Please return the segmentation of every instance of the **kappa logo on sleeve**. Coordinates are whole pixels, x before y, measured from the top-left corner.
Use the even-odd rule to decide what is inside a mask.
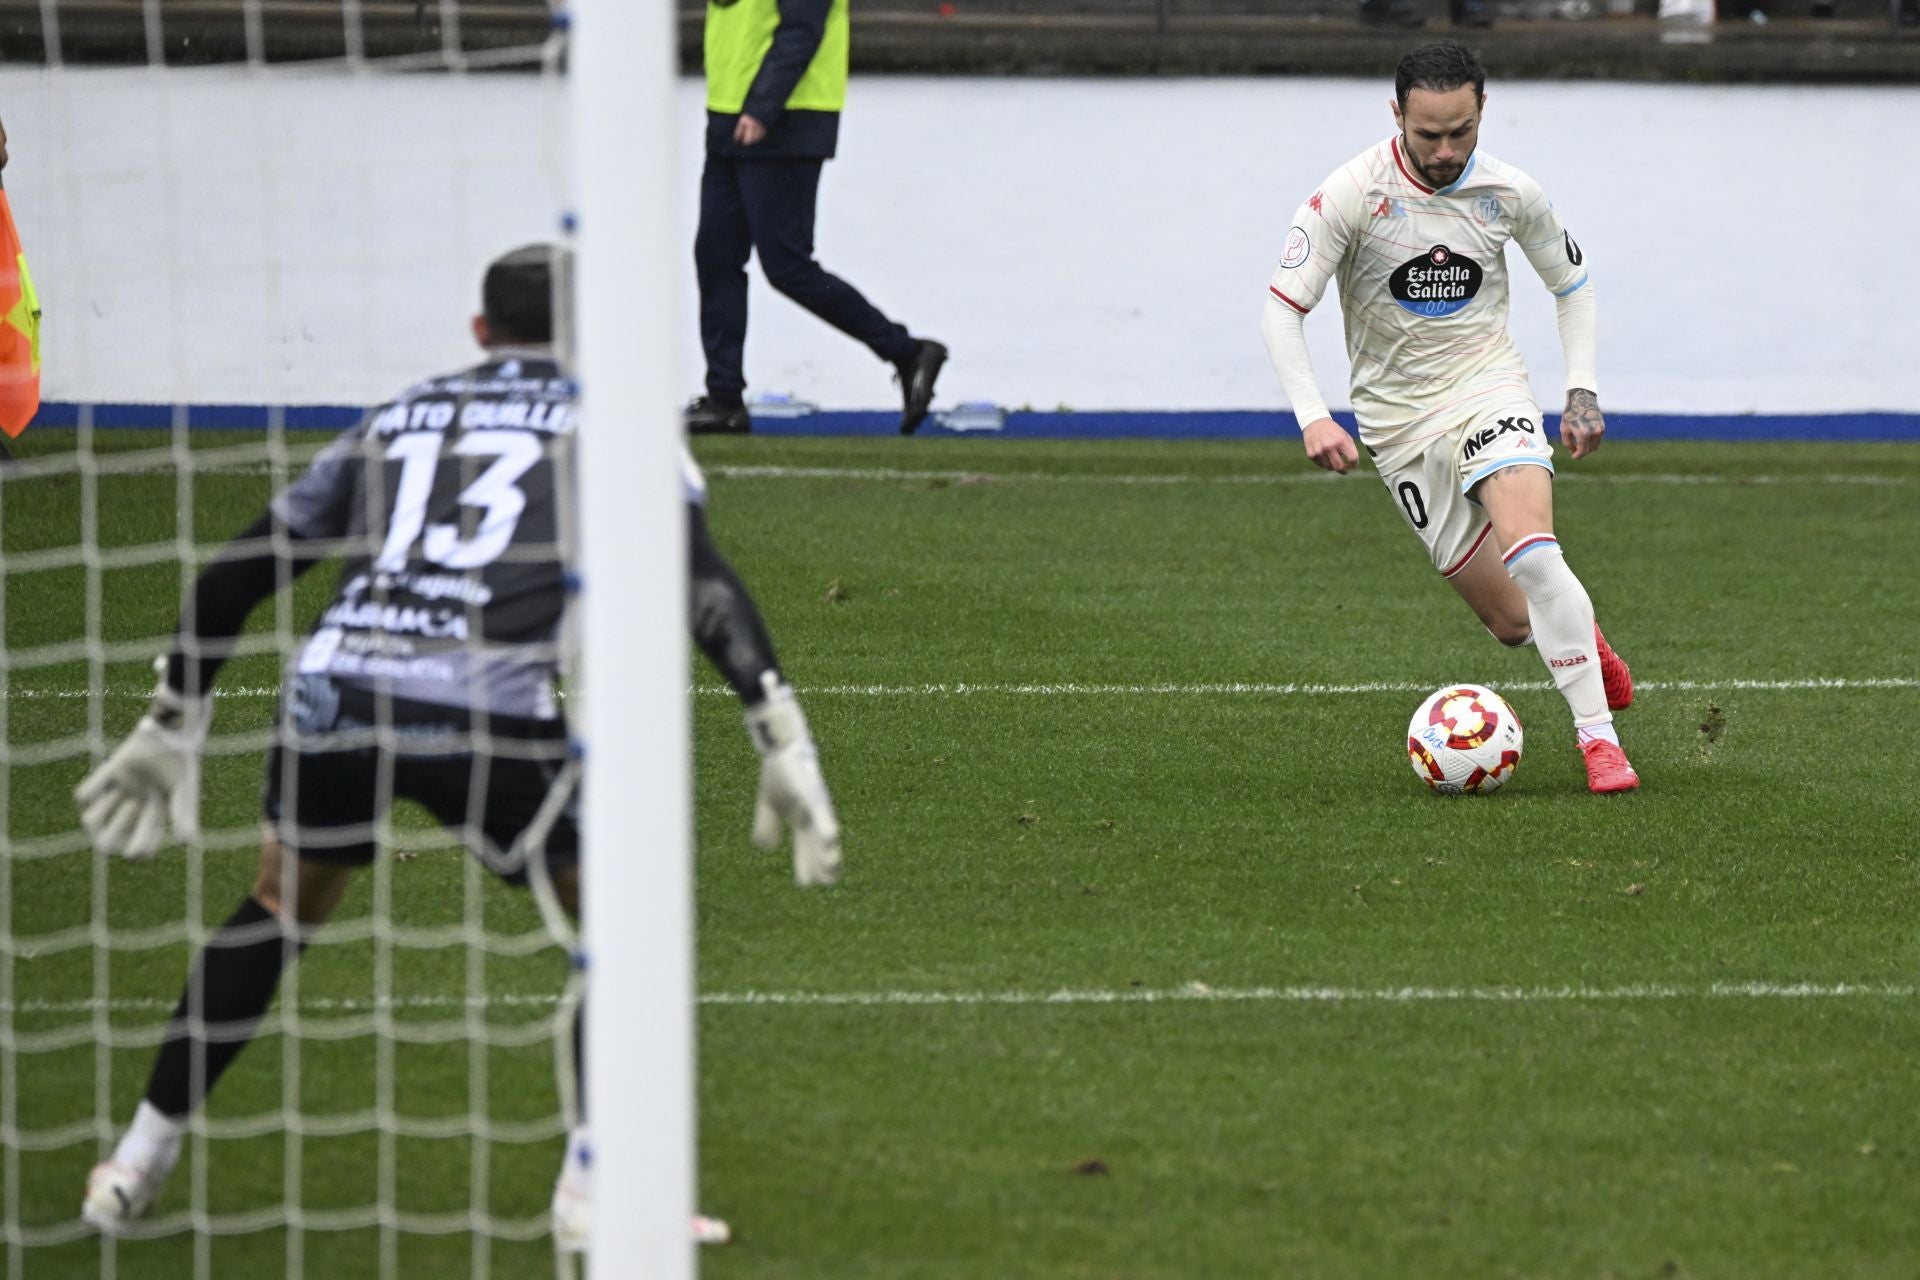
[[[1311,241],[1305,230],[1297,225],[1290,228],[1279,266],[1284,269],[1293,269],[1302,265],[1311,257]]]
[[[1423,255],[1403,264],[1393,272],[1388,281],[1391,294],[1402,307],[1418,316],[1445,317],[1463,310],[1472,302],[1482,284],[1484,273],[1479,263],[1442,245],[1436,245]]]

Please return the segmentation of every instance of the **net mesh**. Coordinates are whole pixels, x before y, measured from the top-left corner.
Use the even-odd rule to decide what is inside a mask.
[[[525,1275],[554,1268],[546,1210],[570,1110],[564,955],[527,895],[510,893],[423,810],[401,803],[377,829],[380,855],[282,982],[276,1004],[190,1128],[182,1160],[150,1213],[119,1239],[96,1235],[77,1214],[90,1167],[112,1149],[136,1107],[193,957],[250,890],[261,843],[260,790],[283,668],[334,586],[332,568],[311,572],[260,609],[219,679],[202,783],[203,840],[140,863],[95,856],[76,820],[72,788],[134,726],[194,575],[365,406],[479,359],[465,330],[485,263],[511,245],[555,238],[567,193],[560,14],[543,3],[342,0],[337,4],[41,4],[38,62],[0,65],[12,160],[4,176],[45,308],[43,411],[0,474],[0,1129],[8,1276]]]

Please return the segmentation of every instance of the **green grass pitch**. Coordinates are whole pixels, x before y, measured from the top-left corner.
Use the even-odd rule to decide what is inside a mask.
[[[703,442],[715,533],[759,598],[814,726],[846,829],[846,883],[805,894],[746,840],[755,765],[735,704],[696,668],[700,1201],[740,1237],[700,1259],[709,1277],[1188,1279],[1195,1277],[1902,1277],[1920,1275],[1920,843],[1920,448],[1905,446],[1635,444],[1560,468],[1557,531],[1642,688],[1620,729],[1646,787],[1630,797],[1588,797],[1566,713],[1534,653],[1496,646],[1433,573],[1375,478],[1312,475],[1295,444],[746,439]],[[4,1172],[9,1277],[353,1276],[544,1275],[551,1253],[536,1231],[558,1162],[553,1057],[541,1027],[565,973],[530,908],[402,816],[411,858],[384,860],[341,909],[342,937],[308,952],[293,998],[314,1034],[263,1038],[237,1062],[157,1213],[174,1223],[195,1204],[258,1231],[125,1241],[67,1238],[87,1169],[141,1093],[153,1034],[185,973],[184,919],[222,920],[249,882],[260,763],[245,741],[208,761],[205,819],[224,836],[196,872],[178,849],[136,866],[67,851],[87,734],[124,732],[150,678],[135,658],[172,623],[182,571],[123,549],[235,532],[266,497],[267,477],[218,465],[234,434],[208,434],[188,516],[173,471],[3,480],[8,859]],[[1503,688],[1527,723],[1527,759],[1499,795],[1451,802],[1428,795],[1404,762],[1403,726],[1426,689],[1460,679]],[[230,667],[219,732],[263,731],[276,664],[261,654]],[[59,559],[93,509],[109,556],[98,576]],[[282,617],[303,627],[331,584],[322,570]],[[467,918],[483,918],[497,954],[456,945]],[[508,1224],[497,1241],[464,1229],[475,1207]],[[81,647],[93,616],[109,647],[96,670]],[[25,438],[38,458],[74,447],[52,431]],[[101,449],[155,448],[158,437],[113,432]],[[127,949],[95,950],[101,912]],[[384,1227],[366,1214],[380,1200],[407,1216]]]

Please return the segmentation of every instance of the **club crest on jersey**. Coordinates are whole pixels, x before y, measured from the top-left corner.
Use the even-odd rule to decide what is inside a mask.
[[[1483,193],[1475,201],[1472,207],[1472,214],[1476,222],[1482,226],[1487,226],[1499,221],[1503,213],[1503,208],[1497,196],[1491,193]]]
[[[1299,267],[1307,261],[1311,253],[1311,244],[1309,236],[1303,228],[1295,226],[1290,229],[1279,265],[1284,269],[1291,269]]]
[[[1429,317],[1449,316],[1466,308],[1478,293],[1484,274],[1482,266],[1468,256],[1454,252],[1444,245],[1436,245],[1424,254],[1401,265],[1390,275],[1388,283],[1391,294],[1402,307],[1414,314]]]

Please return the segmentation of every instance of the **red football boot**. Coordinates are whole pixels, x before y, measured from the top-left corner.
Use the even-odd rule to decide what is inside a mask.
[[[1630,791],[1638,788],[1641,781],[1619,745],[1597,738],[1583,743],[1581,747],[1587,770],[1589,791],[1597,795]]]
[[[1633,699],[1633,682],[1629,665],[1615,653],[1596,624],[1595,633],[1599,663],[1607,705],[1611,711],[1619,711],[1631,706]]]

